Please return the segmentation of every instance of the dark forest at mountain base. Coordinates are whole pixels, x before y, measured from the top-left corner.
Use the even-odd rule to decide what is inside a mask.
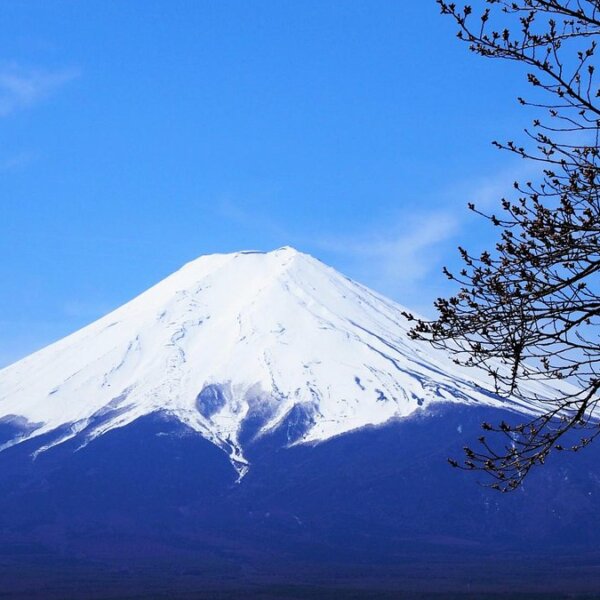
[[[476,484],[478,477],[451,469],[445,459],[460,452],[466,441],[476,439],[482,420],[511,418],[511,414],[479,408],[449,405],[377,428],[368,428],[312,446],[283,447],[277,435],[257,441],[247,449],[252,468],[239,484],[225,453],[179,423],[158,415],[145,417],[124,428],[113,430],[81,449],[75,439],[30,459],[35,445],[29,441],[0,453],[0,598],[263,598],[436,598],[473,597],[534,598],[589,597],[600,588],[600,551],[594,534],[600,524],[600,479],[595,475],[600,446],[594,445],[581,455],[556,456],[519,491],[504,495]]]
[[[0,563],[2,586],[0,597],[18,600],[56,600],[60,599],[119,600],[147,598],[193,600],[226,600],[235,599],[266,600],[368,600],[477,600],[484,599],[535,600],[590,600],[600,598],[600,593],[593,592],[600,584],[597,568],[587,570],[553,563],[531,564],[525,570],[521,563],[462,563],[458,569],[455,563],[429,565],[423,564],[406,564],[401,568],[392,568],[384,574],[355,567],[352,572],[314,573],[307,572],[263,575],[214,578],[209,565],[187,564],[166,566],[165,562],[125,567],[93,564],[67,559],[49,559],[32,564],[27,560],[8,566]]]

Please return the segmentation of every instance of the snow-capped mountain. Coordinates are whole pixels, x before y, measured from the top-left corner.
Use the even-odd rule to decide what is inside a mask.
[[[501,495],[475,483],[478,475],[449,468],[447,460],[478,439],[483,421],[522,420],[529,408],[486,391],[487,381],[472,369],[461,370],[446,356],[409,339],[402,308],[306,255],[284,247],[270,253],[248,252],[200,257],[116,311],[72,335],[0,371],[0,579],[5,597],[50,599],[123,597],[182,598],[301,598],[348,597],[344,589],[365,589],[369,598],[414,597],[409,592],[487,597],[511,589],[522,593],[559,590],[591,592],[600,589],[597,533],[600,528],[599,444],[575,456],[557,453],[515,493]],[[389,589],[382,597],[370,592]]]
[[[18,425],[20,432],[2,448],[52,432],[57,434],[38,448],[39,452],[77,436],[83,445],[106,432],[158,411],[168,413],[226,451],[241,474],[247,467],[243,438],[256,438],[284,427],[288,443],[317,442],[369,425],[379,425],[440,401],[503,407],[508,403],[484,390],[490,384],[471,370],[461,371],[446,356],[407,338],[408,325],[400,306],[344,276],[310,256],[287,247],[270,252],[245,252],[204,256],[188,264],[136,298],[83,329],[0,371],[0,419]]]

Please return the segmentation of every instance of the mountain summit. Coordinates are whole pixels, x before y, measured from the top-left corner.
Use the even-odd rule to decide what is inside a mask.
[[[408,327],[400,306],[344,276],[310,256],[287,246],[267,253],[250,251],[202,256],[121,307],[79,331],[0,371],[0,420],[15,425],[15,436],[4,443],[2,449],[33,438],[41,438],[38,453],[77,436],[83,445],[110,430],[128,425],[142,416],[163,411],[226,451],[241,475],[247,468],[244,444],[277,431],[284,433],[286,444],[317,442],[370,425],[379,425],[440,401],[506,407],[507,403],[485,390],[486,381],[473,379],[477,372],[459,370],[446,356],[407,338]]]

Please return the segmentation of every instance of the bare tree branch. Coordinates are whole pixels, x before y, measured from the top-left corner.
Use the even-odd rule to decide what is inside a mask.
[[[511,60],[525,65],[533,99],[518,98],[521,104],[546,113],[535,118],[526,135],[533,147],[520,146],[512,141],[494,142],[496,146],[542,166],[538,182],[514,183],[517,200],[501,199],[502,214],[484,214],[472,204],[468,206],[498,229],[499,240],[494,249],[476,256],[460,248],[464,266],[459,273],[444,272],[459,288],[455,296],[436,300],[437,320],[416,320],[410,335],[451,352],[458,364],[483,368],[492,377],[498,394],[515,397],[541,409],[536,417],[521,424],[482,424],[488,435],[480,437],[478,449],[466,447],[464,461],[449,459],[453,466],[489,473],[494,488],[505,491],[517,488],[533,467],[544,463],[551,452],[569,449],[575,452],[589,444],[600,432],[594,412],[600,400],[600,189],[599,184],[600,90],[596,87],[594,61],[600,29],[600,2],[596,0],[482,0],[478,19],[470,6],[457,7],[455,3],[436,0],[442,13],[456,20],[459,39],[467,42],[471,51],[483,57]],[[552,396],[535,392],[535,382],[554,383]],[[563,440],[577,434],[576,441],[565,446]]]

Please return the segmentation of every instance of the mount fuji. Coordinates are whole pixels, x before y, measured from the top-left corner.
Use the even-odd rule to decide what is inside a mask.
[[[489,383],[472,371],[462,372],[442,354],[408,339],[408,327],[402,307],[361,286],[309,256],[287,247],[269,253],[251,252],[206,256],[190,263],[137,298],[80,331],[0,371],[0,420],[20,426],[24,431],[2,445],[0,449],[54,432],[50,442],[39,445],[38,453],[75,437],[84,445],[113,428],[122,427],[143,416],[158,412],[167,413],[225,451],[241,475],[249,468],[243,443],[284,428],[287,444],[314,443],[370,425],[380,425],[442,401],[473,405],[504,407],[512,404],[485,390]]]
[[[80,597],[105,597],[106,581],[113,581],[115,597],[151,590],[155,597],[206,593],[208,598],[243,587],[245,597],[324,597],[332,582],[346,591],[368,588],[369,597],[397,597],[398,590],[491,592],[510,588],[507,575],[523,589],[545,591],[541,574],[551,568],[553,590],[586,568],[580,591],[599,585],[595,533],[600,522],[600,484],[595,447],[578,461],[559,458],[530,478],[523,489],[506,497],[476,485],[473,479],[447,468],[446,458],[477,437],[481,420],[526,419],[537,407],[496,395],[482,372],[458,367],[443,353],[408,338],[404,308],[344,276],[310,256],[286,247],[268,253],[250,251],[201,257],[98,321],[0,371],[0,575],[13,597],[35,598],[40,581],[51,582],[38,597],[75,597],[82,579],[88,582]],[[551,389],[540,382],[535,392],[551,395]]]

